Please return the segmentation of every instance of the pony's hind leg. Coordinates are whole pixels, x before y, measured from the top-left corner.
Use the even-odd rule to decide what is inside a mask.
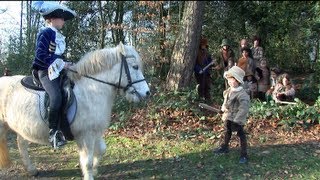
[[[98,171],[97,170],[99,163],[100,160],[105,153],[106,151],[106,146],[105,142],[103,138],[98,138],[95,143],[94,155],[93,160],[93,175],[97,175]]]
[[[6,168],[10,166],[11,164],[9,153],[7,141],[7,128],[2,124],[0,124],[0,169]]]
[[[22,137],[19,135],[17,135],[17,142],[19,151],[22,158],[23,163],[25,168],[30,175],[35,176],[39,173],[38,172],[36,168],[32,163],[29,156],[28,150],[29,144],[28,146],[28,141],[27,141]]]

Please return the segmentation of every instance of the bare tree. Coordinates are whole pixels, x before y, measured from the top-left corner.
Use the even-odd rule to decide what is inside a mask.
[[[194,63],[196,58],[199,41],[201,35],[203,19],[204,12],[205,2],[201,1],[187,1],[185,4],[180,32],[176,40],[173,52],[171,59],[171,63],[169,72],[166,79],[166,90],[177,90],[181,88],[184,88],[188,86],[192,76]]]
[[[26,38],[24,44],[25,47],[26,45],[26,50],[28,54],[28,55],[33,54],[34,50],[35,47],[34,47],[38,30],[40,26],[40,14],[36,12],[32,11],[32,1],[21,1],[21,25],[20,30],[24,29],[23,28],[22,26],[23,24],[22,22],[25,17],[26,19],[26,27],[25,34]],[[23,11],[24,7],[26,10],[26,15],[24,15]],[[21,33],[20,35],[22,35],[22,33],[21,31]],[[22,36],[21,36],[21,40],[22,38]],[[23,4],[24,2],[24,6]]]
[[[123,28],[121,26],[123,22],[124,10],[124,2],[122,1],[116,1],[116,6],[117,4],[116,11],[114,21],[115,25],[117,26],[116,30],[113,30],[113,38],[114,44],[118,44],[120,42],[124,42],[124,35]]]
[[[105,23],[105,17],[104,12],[102,6],[102,2],[100,1],[97,2],[98,4],[100,19],[100,32],[101,30],[100,35],[100,48],[104,48],[105,44],[105,40],[106,30],[104,25]]]
[[[21,5],[20,18],[20,27],[19,42],[19,49],[21,52],[23,40],[23,35],[22,37],[23,33],[22,31],[23,29],[23,7],[24,9],[23,5],[23,1],[21,1]]]

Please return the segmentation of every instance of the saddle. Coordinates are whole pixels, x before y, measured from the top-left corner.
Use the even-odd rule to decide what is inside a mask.
[[[76,110],[76,100],[75,96],[73,92],[74,83],[68,78],[66,73],[64,69],[60,72],[61,74],[61,79],[62,95],[63,99],[62,103],[60,128],[67,140],[73,140],[74,138],[70,128],[70,126],[74,118]],[[27,76],[25,77],[21,80],[21,84],[25,87],[32,90],[39,91],[45,91],[43,88],[39,79],[37,70],[33,70],[31,76]],[[48,116],[49,98],[48,94],[45,92],[44,103],[44,116],[41,118],[46,122],[48,122]]]

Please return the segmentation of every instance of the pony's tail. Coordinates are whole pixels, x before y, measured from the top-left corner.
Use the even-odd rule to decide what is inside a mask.
[[[9,155],[9,151],[8,149],[6,137],[2,137],[0,140],[0,169],[6,168],[10,166],[11,163]]]

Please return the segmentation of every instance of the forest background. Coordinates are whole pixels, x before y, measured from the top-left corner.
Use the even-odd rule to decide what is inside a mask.
[[[262,40],[262,46],[265,50],[265,56],[268,60],[269,67],[277,66],[287,71],[298,73],[314,72],[317,68],[319,55],[320,11],[319,1],[298,2],[284,1],[279,2],[263,1],[239,1],[235,2],[225,1],[204,2],[172,1],[65,1],[61,2],[77,12],[77,18],[65,24],[63,31],[66,38],[68,48],[66,53],[69,60],[76,62],[86,53],[92,50],[117,45],[120,41],[135,46],[139,51],[145,64],[146,73],[148,77],[157,77],[164,81],[175,83],[167,83],[167,89],[176,90],[190,86],[192,77],[192,70],[196,53],[195,49],[199,41],[200,33],[208,37],[210,52],[216,58],[222,39],[227,37],[231,42],[231,47],[238,57],[239,42],[243,37],[251,40],[254,35],[260,36]],[[21,1],[20,32],[11,34],[7,43],[1,44],[0,57],[0,70],[7,66],[15,74],[30,74],[32,61],[34,57],[35,42],[38,29],[44,25],[43,18],[31,8],[31,1]],[[179,79],[172,79],[175,74],[180,74]],[[6,10],[0,10],[2,13]]]
[[[279,2],[263,1],[215,1],[211,2],[187,1],[59,1],[77,12],[77,18],[67,22],[62,30],[66,37],[67,49],[65,54],[68,60],[76,62],[87,52],[97,49],[115,46],[120,42],[134,46],[138,51],[144,63],[145,75],[150,86],[154,97],[166,96],[170,100],[170,94],[174,96],[178,93],[191,92],[186,94],[190,98],[184,97],[190,102],[196,100],[197,96],[194,92],[196,84],[193,74],[193,68],[197,54],[198,46],[201,34],[208,38],[209,51],[214,59],[218,57],[222,39],[226,38],[230,40],[231,47],[239,58],[239,41],[246,37],[252,47],[252,37],[256,35],[261,37],[262,45],[269,67],[278,67],[292,76],[297,89],[296,97],[308,105],[320,104],[319,88],[320,74],[319,48],[320,34],[320,2],[316,1],[299,2],[295,1],[283,1]],[[45,25],[44,19],[31,8],[32,1],[20,1],[20,23],[19,33],[10,33],[9,41],[5,42],[1,41],[0,50],[0,69],[9,68],[12,74],[30,75],[32,62],[34,57],[36,35],[40,27]],[[211,77],[213,86],[210,92],[213,98],[213,105],[222,105],[223,78],[218,72],[212,71]],[[188,106],[188,102],[184,100],[182,106]],[[0,13],[5,13],[6,9],[0,9]],[[316,117],[315,122],[320,120]]]

